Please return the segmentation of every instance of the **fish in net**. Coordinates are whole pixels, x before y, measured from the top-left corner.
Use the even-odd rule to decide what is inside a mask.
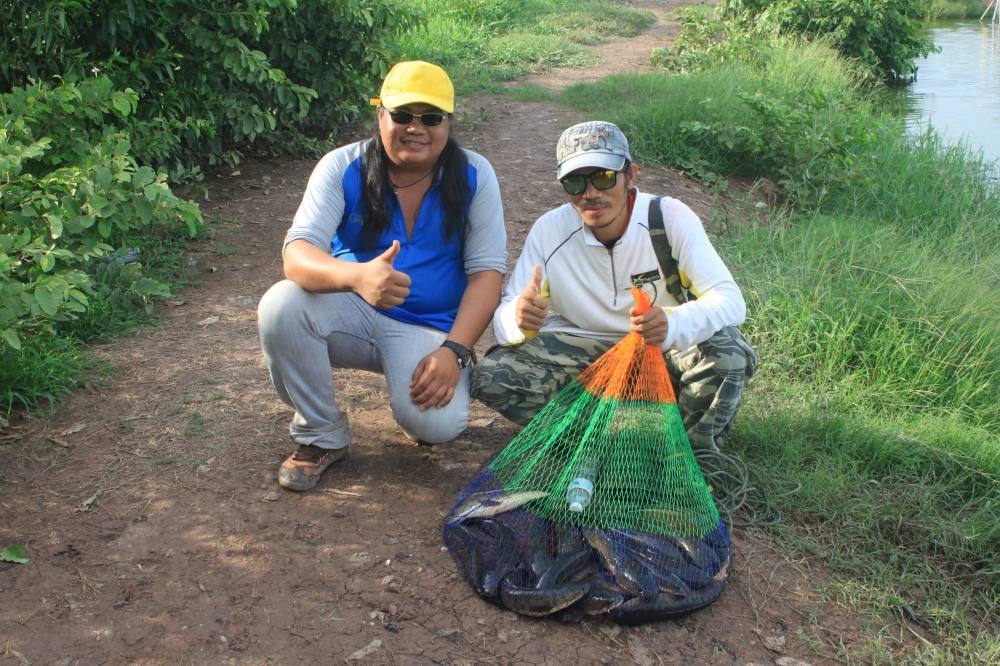
[[[661,351],[632,331],[564,388],[504,449],[491,458],[457,499],[445,520],[443,538],[463,577],[482,598],[516,612],[535,617],[552,616],[571,621],[601,614],[628,625],[679,617],[711,604],[724,590],[731,566],[730,537],[692,451]],[[632,288],[640,312],[651,306],[648,295],[639,288]]]

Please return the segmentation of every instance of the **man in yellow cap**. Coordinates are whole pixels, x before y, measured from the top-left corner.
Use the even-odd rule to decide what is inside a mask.
[[[385,77],[379,97],[370,101],[377,109],[377,130],[372,138],[339,148],[323,157],[312,174],[283,246],[284,280],[274,285],[263,297],[257,310],[261,343],[275,389],[282,400],[296,411],[289,430],[297,448],[279,468],[279,484],[294,491],[312,488],[329,465],[346,455],[351,439],[347,416],[337,405],[332,367],[364,369],[384,374],[394,417],[410,437],[433,444],[455,438],[468,424],[469,374],[474,358],[472,349],[497,308],[506,260],[506,236],[498,183],[492,167],[481,155],[460,147],[450,134],[454,104],[453,84],[444,69],[424,61],[398,62]]]

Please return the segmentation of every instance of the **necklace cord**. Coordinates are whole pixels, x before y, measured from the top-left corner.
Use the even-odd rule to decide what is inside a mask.
[[[432,168],[415,180],[405,185],[397,185],[392,179],[390,175],[389,180],[390,183],[393,188],[394,192],[411,187],[422,181],[426,178],[432,173],[433,173],[436,167],[432,167]]]

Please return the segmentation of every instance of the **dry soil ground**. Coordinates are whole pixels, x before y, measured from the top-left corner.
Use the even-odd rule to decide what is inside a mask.
[[[412,444],[390,419],[379,375],[338,372],[342,400],[350,414],[355,441],[351,456],[333,468],[315,490],[300,494],[283,491],[275,483],[276,468],[289,449],[286,426],[291,412],[273,394],[258,346],[254,306],[270,284],[280,278],[279,248],[314,161],[249,163],[211,182],[203,211],[214,223],[215,237],[196,246],[196,283],[159,308],[159,325],[94,349],[117,368],[110,378],[62,402],[53,414],[20,417],[0,438],[0,544],[28,544],[29,564],[0,564],[0,664],[296,664],[301,663],[468,664],[775,664],[794,657],[815,664],[828,663],[836,645],[855,643],[864,630],[863,622],[822,599],[816,589],[823,572],[807,562],[788,560],[761,532],[735,531],[736,566],[729,588],[714,606],[680,621],[623,629],[601,619],[574,624],[526,619],[482,602],[460,578],[441,541],[441,521],[457,494],[489,456],[511,439],[516,427],[477,404],[469,431],[450,443],[429,449]],[[465,119],[456,130],[462,142],[484,154],[496,167],[503,192],[513,260],[532,220],[562,199],[552,175],[554,144],[561,130],[582,117],[552,104],[515,102],[501,96],[462,101]],[[556,72],[532,82],[550,86],[646,65],[650,47],[663,44],[676,29],[664,15],[671,3],[647,2],[659,22],[641,37],[600,47],[607,63],[589,71]],[[644,169],[641,188],[675,195],[705,215],[713,203],[697,184],[668,169]]]

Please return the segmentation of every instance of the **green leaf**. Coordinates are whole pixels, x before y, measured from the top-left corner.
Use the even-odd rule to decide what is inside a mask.
[[[140,166],[132,177],[132,185],[135,190],[138,190],[155,181],[156,174],[155,171],[151,168],[147,166]]]
[[[61,237],[64,229],[62,219],[58,216],[50,213],[45,215],[48,221],[51,238],[56,239]]]
[[[46,273],[50,272],[54,268],[56,263],[55,258],[49,253],[44,253],[40,258],[39,265],[42,271]]]
[[[39,307],[43,312],[51,317],[57,313],[59,307],[63,300],[63,295],[61,291],[48,285],[39,285],[34,291],[34,298]]]
[[[26,557],[27,549],[25,546],[14,546],[12,545],[0,550],[0,561],[11,562],[21,564],[26,564],[30,560]]]
[[[146,277],[142,277],[132,283],[131,289],[145,296],[153,296],[166,297],[170,296],[170,289],[165,283]]]
[[[0,337],[15,350],[21,350],[21,342],[15,331],[11,329],[5,329],[0,332]]]
[[[132,111],[132,105],[128,96],[120,94],[115,94],[112,98],[112,104],[116,111],[123,117],[127,117]]]

